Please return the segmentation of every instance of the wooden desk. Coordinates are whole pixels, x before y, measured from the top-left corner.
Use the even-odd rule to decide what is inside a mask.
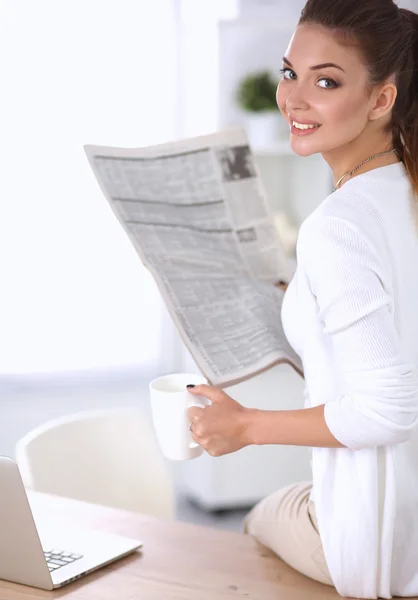
[[[170,521],[97,506],[53,496],[31,493],[30,500],[35,517],[39,523],[46,520],[50,523],[67,521],[78,525],[138,538],[144,541],[143,550],[116,562],[55,591],[49,592],[0,580],[0,600],[35,600],[55,598],[64,598],[70,600],[230,600],[234,598],[253,600],[341,600],[335,589],[313,581],[296,572],[268,550],[255,542],[250,536],[203,527],[177,521]]]

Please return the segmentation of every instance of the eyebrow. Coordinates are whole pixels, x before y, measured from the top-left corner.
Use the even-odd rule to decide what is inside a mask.
[[[329,67],[333,67],[345,72],[343,68],[336,64],[331,62],[327,63],[324,63],[310,67],[311,70],[317,70]],[[282,60],[292,68],[293,68],[293,66],[289,60],[285,57],[284,56]]]

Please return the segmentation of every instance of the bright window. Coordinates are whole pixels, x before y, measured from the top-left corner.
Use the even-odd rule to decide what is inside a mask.
[[[165,312],[153,280],[140,261],[98,187],[83,150],[83,144],[138,146],[165,141],[177,137],[177,36],[175,0],[75,0],[68,2],[53,0],[0,2],[1,103],[0,118],[1,144],[0,259],[0,373],[45,372],[136,364],[146,369],[157,364],[164,352],[163,333],[169,334],[170,322],[161,319]]]

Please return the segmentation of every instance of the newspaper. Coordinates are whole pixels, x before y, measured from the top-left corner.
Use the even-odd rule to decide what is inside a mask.
[[[99,185],[145,266],[153,276],[169,312],[185,344],[200,370],[210,383],[224,388],[250,378],[282,362],[288,362],[302,376],[302,362],[286,340],[281,321],[281,308],[284,292],[274,284],[279,280],[290,281],[292,270],[281,244],[272,212],[269,206],[256,163],[243,129],[235,128],[214,134],[138,149],[86,145],[84,148]]]

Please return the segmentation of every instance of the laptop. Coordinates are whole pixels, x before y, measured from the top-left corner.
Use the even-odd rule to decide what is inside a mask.
[[[37,529],[17,464],[10,457],[0,457],[0,579],[48,590],[61,587],[99,568],[125,556],[142,547],[142,542],[138,540],[92,531],[73,528],[69,529],[45,528]]]

